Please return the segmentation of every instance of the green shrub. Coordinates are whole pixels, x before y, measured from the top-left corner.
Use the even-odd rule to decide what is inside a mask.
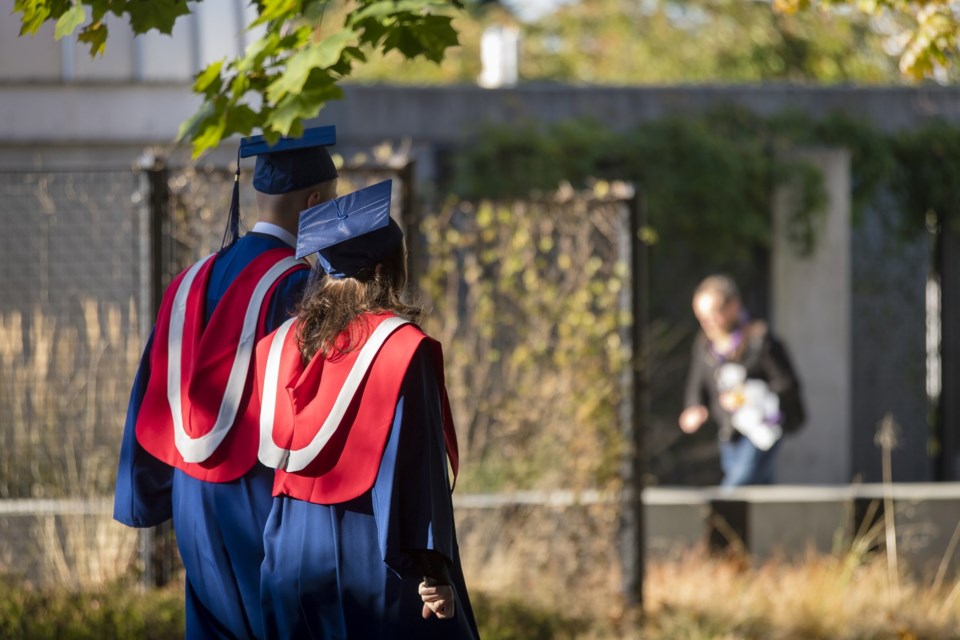
[[[42,590],[21,586],[9,580],[0,589],[0,637],[9,640],[38,640],[43,639],[72,640],[123,638],[134,638],[148,640],[163,640],[183,637],[184,629],[183,590],[179,587],[147,591],[127,582],[110,584],[97,590],[77,592],[64,589]]]
[[[485,640],[560,640],[577,638],[590,626],[588,621],[567,617],[558,612],[540,609],[515,600],[503,600],[492,598],[483,594],[471,594],[471,601],[478,624],[481,638]]]

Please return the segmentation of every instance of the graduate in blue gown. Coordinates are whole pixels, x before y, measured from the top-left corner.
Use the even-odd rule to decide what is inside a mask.
[[[336,197],[337,170],[324,146],[334,143],[333,127],[308,129],[302,138],[267,147],[260,136],[241,141],[242,156],[257,155],[254,183],[261,217],[248,234],[239,237],[236,185],[226,245],[197,271],[192,284],[187,285],[183,274],[172,283],[136,374],[126,418],[115,494],[114,519],[133,527],[153,527],[171,518],[186,574],[186,638],[263,638],[259,591],[263,531],[270,508],[274,472],[257,461],[258,424],[253,389],[253,363],[248,359],[246,376],[241,368],[243,351],[252,357],[256,335],[242,338],[241,320],[248,314],[262,336],[291,317],[310,273],[306,265],[293,257],[299,210]],[[180,375],[187,392],[179,399],[182,419],[179,427],[166,385],[171,370]],[[224,419],[224,435],[215,446],[209,444],[210,423],[234,400],[234,420]],[[184,336],[179,360],[170,354],[172,327],[180,326]],[[184,291],[186,308],[178,313],[173,302],[178,287]],[[229,393],[232,369],[238,369],[240,386]],[[191,330],[198,335],[192,344],[187,338]]]
[[[317,266],[297,315],[258,344],[257,388],[261,405],[261,461],[277,468],[274,503],[264,532],[265,558],[262,568],[262,599],[267,638],[362,639],[474,639],[478,633],[461,567],[454,523],[450,474],[458,468],[456,437],[444,387],[441,346],[413,324],[421,311],[400,301],[406,277],[403,237],[398,225],[389,217],[390,187],[389,180],[302,213],[297,255],[319,252]]]

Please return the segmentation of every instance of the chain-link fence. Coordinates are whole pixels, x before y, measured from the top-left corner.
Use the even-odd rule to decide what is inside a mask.
[[[0,171],[0,405],[0,499],[22,499],[0,510],[0,528],[8,544],[0,546],[0,569],[34,581],[85,584],[123,574],[137,557],[135,533],[112,522],[107,497],[112,494],[120,439],[131,383],[164,287],[183,267],[220,248],[232,191],[233,172],[225,167],[169,167],[158,157],[145,167],[97,171]],[[412,164],[348,167],[341,173],[341,194],[385,178],[395,178],[395,215],[403,221],[412,221]],[[145,532],[138,564],[149,582],[164,582],[179,565],[169,527]],[[249,171],[242,174],[241,209],[247,228],[257,217]]]
[[[147,250],[136,209],[141,184],[131,171],[0,172],[0,344],[0,495],[4,498],[34,498],[0,514],[4,542],[0,547],[0,561],[8,571],[34,581],[83,586],[109,578],[126,568],[134,556],[135,534],[112,525],[103,505],[77,506],[113,492],[118,441],[132,377],[142,345],[142,322],[148,310],[143,288]]]
[[[116,445],[132,377],[143,340],[139,327],[144,308],[142,279],[145,250],[134,201],[140,187],[136,176],[129,171],[77,172],[0,172],[0,228],[0,360],[0,496],[7,498],[103,495],[111,491],[115,473]]]
[[[406,227],[412,283],[422,291],[428,314],[425,329],[444,344],[449,389],[462,443],[464,463],[457,508],[466,570],[479,589],[499,590],[547,581],[557,588],[536,591],[546,602],[585,583],[597,594],[615,593],[622,580],[620,502],[629,417],[622,411],[631,380],[625,368],[630,354],[629,195],[611,192],[608,184],[586,193],[566,192],[535,200],[504,203],[452,201],[421,217],[414,215],[413,165],[351,166],[341,171],[341,194],[386,178],[394,178],[394,215]],[[109,501],[116,470],[116,458],[131,381],[163,288],[184,267],[221,246],[234,177],[230,168],[168,167],[158,158],[147,168],[106,172],[0,173],[0,224],[4,225],[0,266],[0,414],[4,447],[0,454],[0,497],[29,499],[0,520],[5,531],[41,546],[0,547],[2,567],[38,580],[62,582],[68,574],[88,576],[77,583],[102,581],[139,567],[148,583],[169,580],[180,566],[169,527],[145,532],[137,554],[136,534],[110,521]],[[248,171],[242,174],[241,218],[249,229],[257,214]],[[471,498],[470,493],[505,493],[534,489],[536,498],[520,508],[509,497],[493,502]],[[46,497],[79,498],[73,503],[37,502]],[[565,549],[571,561],[556,563],[556,549]]]
[[[463,464],[457,498],[458,527],[465,571],[474,587],[490,593],[506,594],[579,615],[631,588],[634,557],[620,556],[638,530],[622,522],[624,463],[631,446],[631,416],[624,409],[633,390],[627,365],[631,356],[630,208],[636,204],[629,186],[601,184],[589,192],[564,191],[545,198],[506,202],[453,201],[421,220],[427,248],[427,269],[421,281],[430,311],[424,328],[443,343],[447,385],[460,441]]]

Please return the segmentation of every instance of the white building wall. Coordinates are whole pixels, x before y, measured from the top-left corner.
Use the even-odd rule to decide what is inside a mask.
[[[76,34],[62,40],[64,61],[64,69],[72,69],[72,74],[63,80],[127,83],[135,81],[135,65],[137,61],[134,46],[134,33],[126,21],[109,13],[105,20],[109,34],[103,53],[95,57],[90,57],[89,44],[77,41]]]
[[[44,25],[34,37],[19,37],[20,23],[18,14],[14,14],[10,11],[0,10],[0,82],[57,82],[62,78],[60,46],[53,39],[54,27],[50,24]]]

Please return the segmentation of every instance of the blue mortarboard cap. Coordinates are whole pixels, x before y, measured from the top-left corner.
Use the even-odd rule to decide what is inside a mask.
[[[319,251],[318,262],[326,273],[336,278],[353,277],[365,268],[373,267],[394,250],[401,246],[403,235],[399,225],[389,216],[392,191],[392,180],[387,180],[321,204],[301,212],[299,223],[297,250],[298,259]]]
[[[271,194],[280,194],[300,190],[336,178],[338,174],[332,159],[325,147],[336,144],[335,126],[324,126],[306,129],[301,138],[282,138],[270,146],[263,136],[256,136],[242,140],[240,146],[240,157],[258,156],[253,181],[254,188],[262,193]]]
[[[334,125],[306,128],[300,138],[281,138],[272,145],[261,135],[241,139],[238,151],[237,167],[228,223],[223,244],[232,244],[239,236],[240,217],[239,210],[239,190],[240,158],[257,156],[253,185],[256,190],[268,194],[281,194],[299,190],[339,177],[335,165],[326,147],[336,143],[336,131]]]
[[[240,150],[241,157],[248,157],[268,153],[272,153],[319,146],[323,147],[334,145],[336,141],[336,130],[334,125],[328,125],[309,128],[305,129],[302,136],[298,138],[281,138],[272,146],[263,135],[249,137],[241,139]]]

